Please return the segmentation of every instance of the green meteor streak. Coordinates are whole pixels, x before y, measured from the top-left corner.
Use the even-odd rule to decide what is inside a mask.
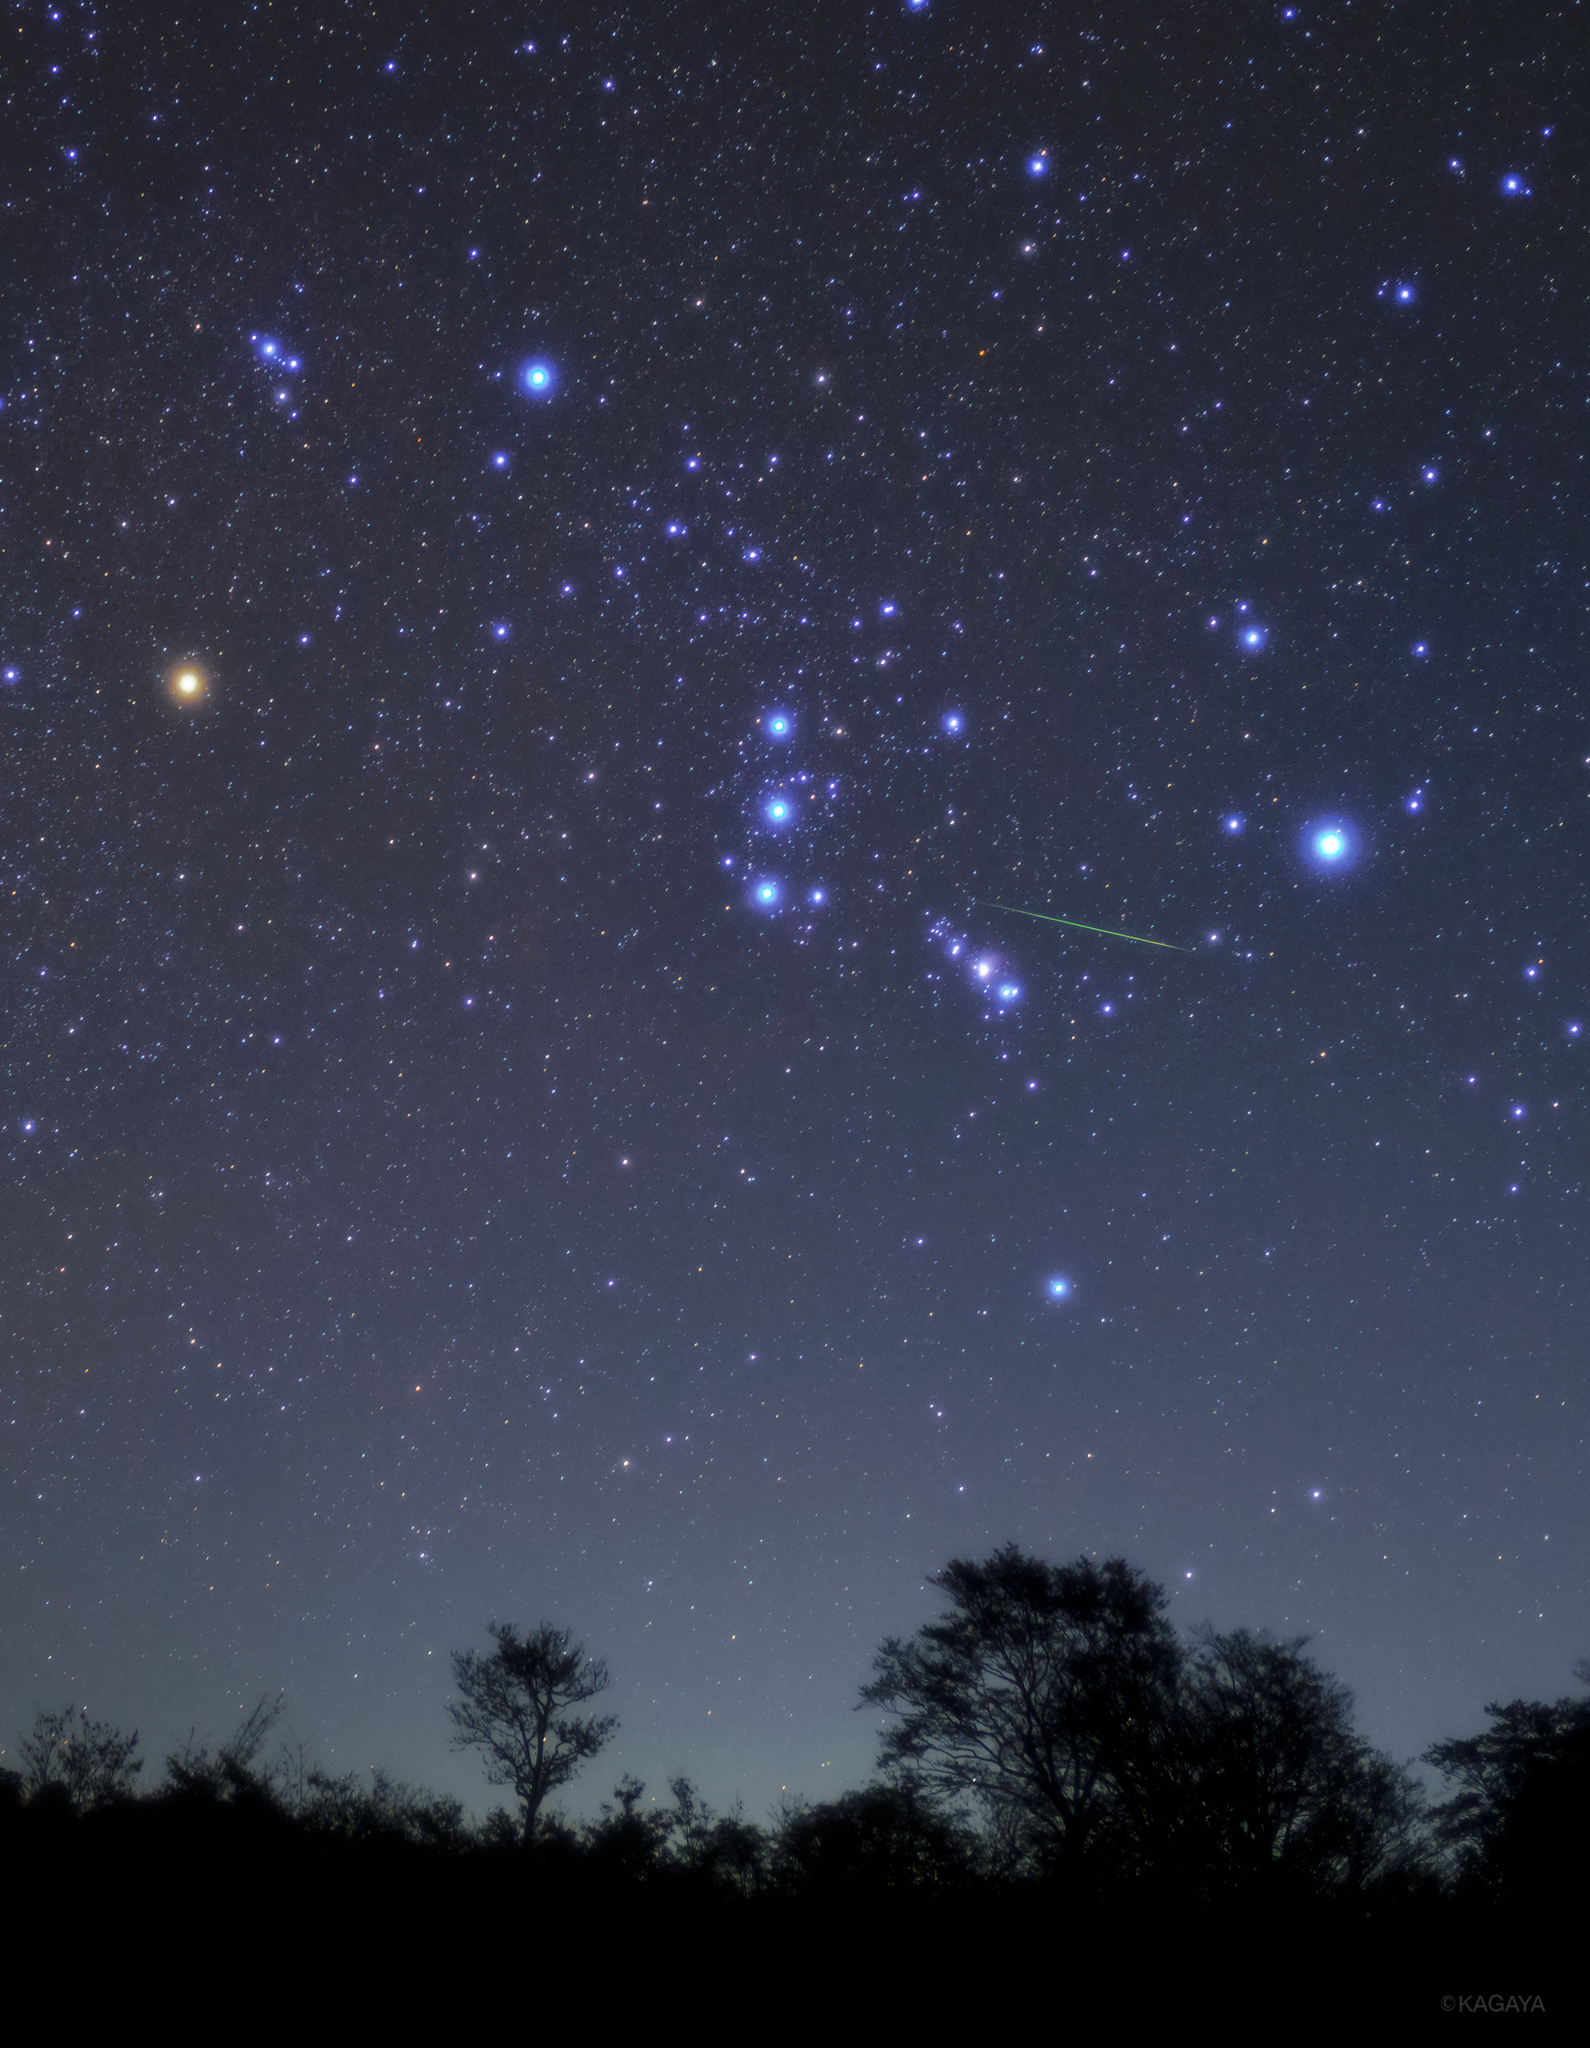
[[[1087,931],[1098,935],[1118,937],[1132,942],[1169,950],[1187,950],[1173,944],[1119,931],[1096,927],[1073,920],[995,903],[986,902],[985,907]]]

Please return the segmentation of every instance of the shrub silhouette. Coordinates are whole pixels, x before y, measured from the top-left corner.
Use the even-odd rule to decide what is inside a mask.
[[[84,1811],[131,1797],[144,1761],[136,1756],[139,1734],[126,1735],[110,1723],[93,1721],[86,1711],[69,1706],[62,1711],[39,1710],[29,1733],[19,1741],[19,1788],[30,1801],[58,1795],[75,1810]]]

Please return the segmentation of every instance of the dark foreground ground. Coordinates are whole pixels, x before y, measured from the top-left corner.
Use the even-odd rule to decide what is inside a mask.
[[[147,1800],[78,1818],[62,1811],[14,1810],[0,1822],[9,1978],[47,1991],[57,2021],[165,2015],[183,2028],[312,2029],[510,2026],[515,2040],[573,2027],[718,2036],[742,2029],[783,2037],[858,2031],[1053,2038],[1080,2026],[1310,2027],[1319,2020],[1460,2024],[1481,1997],[1538,2023],[1583,2025],[1590,2008],[1584,1914],[1571,1904],[1511,1914],[1421,1888],[1371,1902],[1082,1895],[1055,1887],[971,1885],[937,1893],[859,1878],[746,1898],[683,1871],[639,1872],[566,1850],[452,1849],[307,1835],[272,1812]]]

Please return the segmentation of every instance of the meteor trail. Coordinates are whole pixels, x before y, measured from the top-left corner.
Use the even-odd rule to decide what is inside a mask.
[[[1173,944],[1119,931],[1096,927],[1072,920],[986,901],[983,906],[989,908],[1087,931],[1100,935],[1118,937],[1132,942],[1169,950],[1187,950]]]

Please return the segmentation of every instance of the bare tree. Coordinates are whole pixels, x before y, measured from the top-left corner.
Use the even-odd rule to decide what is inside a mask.
[[[454,1726],[453,1749],[480,1748],[490,1783],[512,1786],[524,1808],[522,1839],[527,1846],[534,1840],[543,1804],[550,1793],[570,1780],[581,1765],[604,1747],[617,1725],[616,1717],[580,1716],[568,1711],[599,1695],[610,1683],[605,1663],[589,1658],[567,1630],[543,1623],[523,1638],[512,1624],[491,1624],[489,1631],[496,1648],[487,1655],[468,1650],[452,1654],[453,1675],[462,1698],[446,1708]]]
[[[68,1706],[64,1711],[39,1710],[30,1733],[19,1741],[19,1755],[29,1798],[58,1787],[80,1811],[130,1796],[143,1760],[135,1756],[139,1738],[136,1731],[127,1736],[110,1723],[92,1721],[87,1711]]]
[[[186,1741],[166,1758],[166,1769],[172,1791],[224,1801],[248,1799],[279,1803],[275,1770],[259,1761],[285,1710],[285,1696],[278,1694],[274,1699],[265,1695],[226,1742],[214,1751],[191,1731]]]

